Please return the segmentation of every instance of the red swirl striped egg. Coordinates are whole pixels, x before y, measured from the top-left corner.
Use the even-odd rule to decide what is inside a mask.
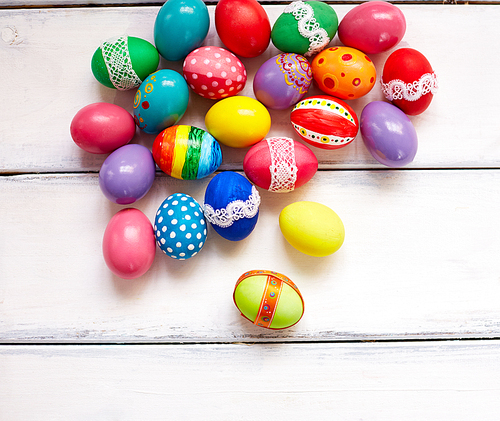
[[[357,135],[359,128],[358,118],[354,111],[348,104],[343,101],[333,97],[325,95],[318,95],[306,99],[296,104],[291,113],[290,118],[293,127],[301,139],[313,146],[324,149],[338,149],[347,145],[353,141]]]

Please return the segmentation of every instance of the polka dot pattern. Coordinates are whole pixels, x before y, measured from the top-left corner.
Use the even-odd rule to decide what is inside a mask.
[[[201,47],[191,52],[186,58],[183,65],[183,74],[185,79],[192,90],[202,97],[217,100],[238,94],[244,88],[247,78],[247,73],[245,68],[241,61],[232,53],[220,47],[209,46],[205,47]]]
[[[165,199],[158,209],[156,214],[154,227],[155,237],[158,246],[165,254],[174,259],[179,260],[185,260],[196,255],[203,248],[207,235],[206,223],[202,208],[191,196],[181,193],[176,193]]]

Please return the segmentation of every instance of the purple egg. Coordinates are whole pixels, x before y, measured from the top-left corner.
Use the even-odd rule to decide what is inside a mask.
[[[272,58],[263,63],[254,76],[253,87],[254,93],[257,99],[267,107],[271,109],[281,110],[289,107],[301,100],[308,90],[312,80],[312,71],[309,63],[305,57],[294,53],[283,53]]]
[[[361,134],[365,145],[371,154],[377,161],[386,166],[395,168],[404,166],[412,162],[416,154],[418,146],[418,141],[416,131],[410,120],[403,111],[391,104],[383,101],[375,101],[366,105],[361,113],[360,124]]]
[[[104,162],[99,173],[99,184],[102,191],[107,198],[111,201],[121,205],[125,205],[133,203],[144,197],[151,187],[154,181],[156,168],[152,155],[148,148],[137,144],[129,144],[119,148],[110,154]]]

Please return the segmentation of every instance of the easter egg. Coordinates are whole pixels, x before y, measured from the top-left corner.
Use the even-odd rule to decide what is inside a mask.
[[[284,52],[296,53],[310,57],[326,48],[337,32],[338,26],[338,18],[334,9],[329,5],[320,1],[294,1],[287,6],[275,22],[272,29],[271,35],[271,39],[275,47]]]
[[[162,69],[152,74],[146,78],[137,91],[135,96],[133,105],[134,111],[134,119],[138,127],[146,133],[151,134],[157,134],[166,128],[176,124],[183,116],[187,108],[189,100],[189,89],[185,80],[179,73],[169,69]]]
[[[174,259],[181,260],[185,260],[198,254],[204,246],[207,235],[207,228],[205,219],[202,208],[195,199],[188,195],[183,193],[175,193],[164,200],[158,209],[155,217],[154,230],[157,245],[165,254]]]
[[[404,166],[412,162],[416,154],[418,146],[418,141],[416,131],[413,125],[405,113],[395,106],[384,101],[373,101],[366,105],[363,110],[360,118],[361,134],[365,145],[373,157],[379,162],[384,165],[395,168]]]
[[[283,329],[288,328],[298,323],[302,317],[304,310],[304,302],[301,294],[298,288],[289,278],[282,274],[273,271],[263,270],[254,270],[245,273],[238,279],[233,294],[233,301],[243,317],[247,319],[254,324],[261,327],[271,329]]]
[[[244,88],[247,78],[247,73],[245,68],[241,61],[232,53],[220,47],[207,46],[196,49],[189,54],[184,61],[183,66],[183,75],[191,89],[196,93],[202,97],[216,100],[238,94]]]
[[[360,50],[367,54],[374,54],[386,51],[395,46],[402,40],[406,30],[406,21],[404,15],[400,9],[391,3],[384,1],[368,1],[352,8],[344,17],[340,23],[338,30],[338,35],[341,42],[346,46]]]
[[[222,161],[222,153],[218,142],[207,132],[203,130],[192,126],[182,125],[177,125],[168,128],[161,132],[154,141],[152,150],[154,160],[162,171],[175,178],[189,180],[199,179],[207,176],[215,171],[220,165]]]
[[[238,55],[246,58],[255,57],[263,53],[268,47],[270,40],[271,26],[266,12],[257,0],[219,0],[215,10],[215,24],[217,33],[222,42],[229,50]]]
[[[94,76],[100,83],[107,87],[122,90],[126,90],[137,88],[148,75],[156,71],[159,63],[159,54],[155,47],[150,43],[143,39],[124,35],[104,41],[94,54],[91,61],[91,69]]]
[[[376,70],[374,65],[370,58],[362,52],[353,48],[340,46],[329,48],[318,54],[314,59],[312,63],[313,77],[321,90],[326,93],[342,99],[354,99],[359,98],[367,94],[373,87],[376,81]]]
[[[112,202],[123,205],[134,203],[144,197],[151,187],[155,178],[156,167],[151,153],[148,148],[138,144],[130,144],[121,147],[110,154],[106,159],[102,165],[99,174],[99,184],[102,192]]]
[[[384,65],[382,77],[382,89],[385,97],[395,105],[409,115],[418,115],[424,112],[429,106],[438,88],[438,82],[437,77],[426,57],[417,50],[409,48],[402,48],[393,52],[387,59]]]
[[[251,147],[246,154],[243,163],[244,172],[250,181],[259,187],[273,192],[282,193],[292,191],[306,183],[313,177],[318,168],[318,160],[312,151],[304,145],[289,138],[281,137],[273,137],[261,141]]]
[[[337,149],[346,146],[354,140],[359,130],[359,126],[358,119],[354,111],[348,104],[343,101],[333,97],[324,95],[318,95],[306,99],[296,104],[291,113],[290,118],[293,127],[301,139],[314,146],[324,149]]]
[[[155,240],[152,226],[149,220],[140,210],[131,208],[121,210],[114,215],[108,223],[103,236],[102,246],[103,256],[106,264],[112,273],[124,279],[134,279],[140,277],[148,271],[154,260],[156,249]]]
[[[156,17],[154,25],[154,42],[161,56],[167,60],[175,61],[184,59],[190,52],[198,47],[202,44],[208,33],[210,23],[208,10],[205,4],[202,0],[167,0],[160,9]]]
[[[233,241],[238,241],[247,237],[254,229],[258,219],[260,200],[260,196],[256,188],[243,176],[235,172],[229,171],[218,173],[210,182],[206,189],[204,203],[205,218],[210,222],[215,231],[224,238]]]
[[[300,100],[307,92],[312,81],[312,71],[309,63],[305,57],[294,53],[283,53],[272,58],[263,63],[254,76],[253,84],[253,88],[256,98],[268,108],[277,110],[286,109]]]
[[[70,126],[70,133],[75,144],[87,152],[97,154],[106,154],[130,142],[134,136],[136,129],[133,117],[130,113],[118,105],[100,102],[87,105],[79,110],[72,120]]]
[[[254,144],[265,138],[271,127],[271,118],[269,113],[265,106],[258,101],[252,98],[244,96],[234,96],[223,99],[216,103],[210,108],[205,117],[205,125],[208,131],[221,143],[227,146],[238,148],[243,148]]]
[[[330,255],[336,252],[343,245],[345,234],[344,226],[339,216],[329,207],[320,203],[307,201],[301,201],[292,203],[284,208],[279,215],[279,224],[282,234],[289,244],[299,251],[310,256],[322,257]]]

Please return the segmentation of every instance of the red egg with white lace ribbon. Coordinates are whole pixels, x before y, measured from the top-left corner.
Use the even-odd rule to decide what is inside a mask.
[[[437,77],[426,57],[417,50],[410,48],[402,48],[393,52],[385,62],[382,77],[382,89],[385,97],[404,112],[408,115],[418,115],[424,112],[429,106],[438,88],[438,84]]]

